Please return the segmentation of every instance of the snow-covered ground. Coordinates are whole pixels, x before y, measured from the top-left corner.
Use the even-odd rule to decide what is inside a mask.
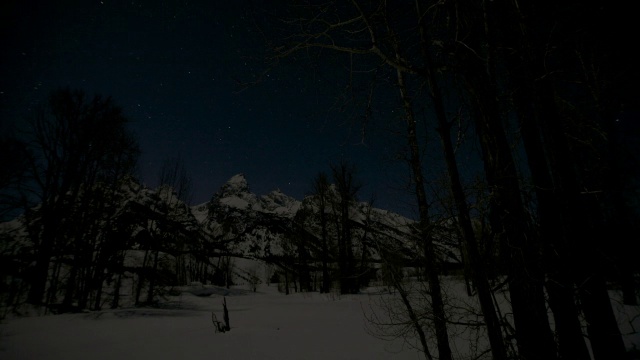
[[[129,308],[72,314],[6,319],[0,325],[0,359],[7,360],[141,359],[279,359],[425,359],[420,353],[402,339],[383,340],[370,334],[376,329],[368,320],[372,318],[372,310],[385,323],[385,314],[403,309],[396,296],[387,293],[381,288],[370,288],[362,294],[338,296],[334,294],[304,293],[281,294],[274,283],[270,286],[259,285],[257,293],[249,292],[246,285],[229,289],[197,285],[182,288],[181,295],[169,297],[158,308]],[[640,348],[640,307],[622,305],[618,292],[611,292],[613,305],[628,349]],[[450,332],[452,349],[458,359],[473,358],[487,347],[485,336],[465,326],[452,326]],[[444,289],[450,296],[452,320],[467,321],[475,318],[464,316],[455,318],[456,309],[477,307],[475,298],[466,297],[462,283],[449,278]],[[216,333],[211,316],[212,310],[220,321],[223,317],[222,297],[226,298],[230,317],[231,332]]]
[[[211,311],[215,312],[218,319],[222,320],[222,302],[224,289],[205,288],[214,293],[207,297],[197,296],[190,292],[185,292],[159,308],[134,308],[75,314],[66,314],[5,320],[0,327],[0,360],[71,359],[155,359],[279,359],[421,359],[419,353],[403,344],[403,340],[385,341],[369,335],[366,330],[365,314],[374,297],[365,294],[345,296],[311,293],[285,295],[277,292],[277,285],[261,285],[256,293],[234,288],[226,296],[230,317],[231,332],[216,333],[211,320]]]

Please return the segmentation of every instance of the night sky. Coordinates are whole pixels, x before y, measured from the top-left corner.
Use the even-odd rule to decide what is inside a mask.
[[[131,130],[137,135],[142,151],[137,174],[145,184],[154,188],[163,161],[180,155],[193,181],[193,204],[205,202],[224,182],[237,173],[244,173],[253,192],[260,196],[278,188],[298,200],[310,191],[313,177],[320,171],[329,171],[329,164],[345,160],[356,164],[359,178],[364,185],[359,199],[366,201],[375,193],[375,206],[412,216],[411,195],[401,188],[406,185],[409,170],[403,162],[394,159],[402,145],[401,136],[389,136],[389,127],[369,125],[363,142],[358,108],[342,106],[340,94],[345,85],[345,70],[337,66],[312,64],[304,59],[291,60],[260,76],[268,67],[264,60],[265,48],[264,34],[257,30],[244,1],[192,1],[170,0],[125,1],[103,0],[63,1],[11,1],[3,1],[0,21],[2,58],[0,69],[0,107],[3,131],[22,129],[38,104],[46,102],[49,91],[67,87],[112,97],[132,121]],[[379,113],[376,120],[383,124],[391,118]],[[251,87],[239,86],[256,79],[262,79]]]

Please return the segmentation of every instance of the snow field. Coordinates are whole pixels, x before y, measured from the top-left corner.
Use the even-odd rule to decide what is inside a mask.
[[[277,359],[421,359],[419,353],[405,346],[402,340],[383,341],[366,333],[363,309],[367,310],[371,298],[367,294],[335,297],[330,294],[304,293],[285,295],[278,293],[276,285],[261,285],[256,293],[237,290],[226,296],[230,317],[231,332],[216,333],[211,320],[211,310],[215,312],[218,320],[222,320],[222,289],[207,297],[197,296],[189,292],[185,292],[160,308],[134,308],[75,314],[54,315],[7,320],[1,325],[0,358],[7,360],[66,359],[93,359]]]

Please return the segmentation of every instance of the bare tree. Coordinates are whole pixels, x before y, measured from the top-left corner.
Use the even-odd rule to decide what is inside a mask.
[[[321,230],[321,238],[322,278],[322,283],[321,292],[327,293],[330,291],[331,283],[328,267],[329,260],[328,233],[328,221],[327,217],[329,196],[329,183],[327,175],[321,171],[315,176],[313,183],[313,192],[317,200],[318,211]]]
[[[406,336],[407,331],[407,327],[412,330],[417,334],[422,348],[421,350],[425,355],[426,359],[432,360],[433,356],[430,349],[426,332],[418,310],[414,308],[415,304],[411,301],[409,293],[403,281],[403,271],[402,267],[405,260],[401,258],[401,251],[392,248],[387,245],[382,245],[374,236],[373,245],[381,259],[384,271],[383,278],[397,291],[405,310],[408,321],[404,320],[402,315],[398,315],[395,310],[395,304],[387,305],[389,319],[381,319],[373,313],[369,318],[369,323],[376,327],[381,328],[383,333],[387,332],[386,327],[393,326],[401,326],[399,336]],[[373,335],[378,335],[375,329]]]
[[[158,175],[158,179],[160,187],[168,187],[165,196],[165,200],[171,204],[174,200],[181,201],[186,204],[190,203],[192,195],[192,181],[185,167],[183,158],[179,154],[177,157],[168,159],[164,161]],[[187,256],[184,248],[180,248],[176,253],[175,258],[175,266],[177,274],[186,273],[186,263],[183,258]],[[155,275],[152,277],[149,284],[148,301],[152,302],[155,282]],[[178,242],[181,234],[171,234],[165,231],[162,238],[165,242],[170,236],[174,242]],[[159,250],[157,247],[154,252],[154,260],[152,273],[157,274],[158,256]],[[176,211],[183,210],[176,207],[169,206]],[[166,214],[170,216],[174,214]],[[175,199],[172,198],[175,194]]]
[[[177,198],[188,204],[191,202],[192,192],[192,180],[185,167],[184,161],[180,155],[176,156],[178,157],[167,159],[164,161],[158,175],[159,185],[166,185],[172,188],[175,193]]]
[[[357,293],[358,291],[355,270],[355,264],[353,250],[352,230],[351,221],[351,211],[360,189],[362,185],[356,182],[355,178],[355,165],[343,161],[342,163],[331,165],[331,168],[338,196],[338,209],[340,229],[338,236],[338,263],[340,274],[341,294]]]
[[[108,159],[118,158],[120,154],[128,154],[129,161],[127,166],[132,166],[138,146],[131,140],[121,141],[121,139],[130,138],[125,127],[128,120],[110,98],[95,97],[89,100],[82,91],[61,90],[52,92],[49,103],[49,113],[43,108],[32,122],[34,161],[31,166],[40,206],[37,211],[38,221],[30,230],[32,238],[38,249],[28,298],[29,302],[38,304],[42,303],[46,288],[51,258],[56,248],[65,243],[64,236],[70,235],[69,231],[73,221],[74,206],[85,188],[89,189],[104,174],[111,170],[106,166],[117,164]],[[68,284],[68,290],[76,285],[72,282]],[[122,147],[113,145],[122,143]]]
[[[28,165],[31,161],[30,159],[31,155],[26,143],[15,136],[10,134],[5,134],[0,137],[0,153],[6,154],[0,158],[0,168],[4,169],[0,177],[0,221],[8,220],[18,214],[16,211],[24,207],[24,202],[26,201],[25,194],[28,189],[24,187],[28,182],[29,169]]]

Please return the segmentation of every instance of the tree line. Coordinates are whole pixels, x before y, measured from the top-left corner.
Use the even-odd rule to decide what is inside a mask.
[[[0,232],[3,282],[0,291],[6,311],[23,312],[27,304],[45,311],[62,312],[134,305],[153,305],[174,287],[194,283],[230,286],[240,278],[254,285],[261,281],[256,269],[235,268],[235,259],[248,257],[275,265],[277,278],[282,277],[287,294],[291,282],[297,291],[319,291],[328,293],[336,286],[343,295],[357,293],[375,274],[372,258],[377,246],[372,239],[377,238],[403,243],[414,229],[399,230],[373,216],[371,204],[360,203],[358,197],[361,187],[354,164],[346,162],[330,165],[330,175],[322,171],[310,184],[310,192],[292,216],[252,209],[231,207],[223,203],[230,185],[223,186],[203,208],[193,209],[187,205],[191,195],[191,181],[180,157],[167,160],[158,173],[159,186],[154,190],[142,186],[134,176],[139,151],[137,142],[127,129],[128,119],[110,97],[90,96],[79,90],[60,89],[51,93],[48,105],[41,108],[31,122],[29,137],[4,137],[2,146],[16,156],[2,166],[6,170],[2,188],[5,221]]]
[[[139,148],[137,141],[127,128],[129,120],[110,97],[90,96],[79,90],[61,89],[52,92],[46,105],[41,107],[30,121],[28,133],[21,136],[2,136],[2,150],[10,155],[3,164],[3,181],[1,185],[3,219],[2,244],[2,294],[6,311],[19,310],[24,303],[40,306],[47,311],[66,311],[101,308],[106,304],[114,308],[119,306],[125,282],[136,284],[127,294],[135,304],[154,303],[162,285],[184,282],[189,278],[197,278],[204,259],[201,252],[204,242],[200,226],[186,203],[190,195],[190,180],[180,159],[169,159],[162,167],[159,176],[160,185],[155,191],[142,186],[135,176]],[[171,272],[163,263],[167,253],[172,255]]]

